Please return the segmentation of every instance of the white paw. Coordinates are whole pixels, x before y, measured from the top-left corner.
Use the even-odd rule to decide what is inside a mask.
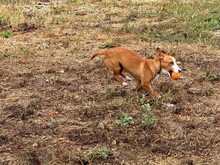
[[[122,83],[123,86],[127,86],[129,84],[125,82]]]
[[[133,81],[131,80],[133,79],[128,76],[127,75],[125,79],[129,81]]]

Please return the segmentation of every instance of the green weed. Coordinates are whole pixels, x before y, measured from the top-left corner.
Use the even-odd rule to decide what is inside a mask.
[[[104,42],[101,46],[101,48],[111,48],[117,46],[116,42],[112,39],[108,39],[105,41]]]
[[[136,96],[132,96],[134,95],[127,97],[124,103],[124,104],[126,107],[130,107],[135,104],[136,100]]]
[[[219,81],[220,79],[220,74],[218,73],[213,73],[212,71],[208,70],[207,69],[203,75],[202,75],[201,79],[204,80],[213,82],[214,81]]]
[[[13,32],[11,28],[10,30],[2,31],[0,33],[1,36],[5,38],[8,38],[12,36],[13,34]]]
[[[9,21],[9,19],[8,19],[4,16],[0,16],[0,25],[2,26],[3,25],[7,25]]]
[[[19,53],[19,54],[29,56],[27,55],[32,55],[34,53],[32,52],[28,49],[23,47],[21,47]]]
[[[89,159],[107,159],[109,157],[110,153],[109,149],[106,147],[102,147],[104,148],[97,148],[92,151],[90,151],[88,155]]]
[[[122,116],[124,117],[118,118],[117,119],[116,118],[115,123],[121,126],[128,126],[134,123],[133,118],[133,117],[127,114],[126,114],[124,115]]]
[[[11,28],[10,21],[10,19],[5,17],[6,16],[0,16],[0,36],[4,37],[5,38],[10,38],[8,37],[12,36],[13,32]]]
[[[172,89],[168,89],[170,90],[166,92],[166,93],[161,96],[162,97],[156,100],[154,100],[156,101],[152,104],[156,106],[161,106],[167,101],[168,101],[171,96],[172,92]]]
[[[7,52],[5,52],[2,54],[0,54],[0,61],[3,60],[12,60],[17,58],[17,55],[15,54],[10,53],[6,51]]]
[[[151,107],[149,103],[145,104],[144,104],[141,106],[143,111],[144,111],[142,115],[141,122],[142,125],[149,128],[152,128],[156,126],[158,120],[154,115],[151,110]]]

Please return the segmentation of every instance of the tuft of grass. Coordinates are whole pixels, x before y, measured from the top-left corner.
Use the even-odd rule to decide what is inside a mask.
[[[2,26],[3,25],[7,25],[9,21],[9,19],[8,19],[4,16],[0,16],[0,25]]]
[[[110,154],[110,152],[108,148],[107,147],[103,147],[101,148],[97,148],[92,151],[91,150],[88,154],[89,159],[93,160],[94,159],[104,159],[104,160],[108,158]]]
[[[219,47],[220,43],[220,37],[214,33],[220,31],[220,10],[219,12],[220,5],[217,1],[200,3],[197,1],[193,1],[187,2],[177,0],[177,1],[169,0],[171,1],[162,2],[154,6],[154,10],[148,10],[148,13],[141,10],[131,10],[129,14],[125,18],[124,24],[117,30],[120,32],[131,33],[137,35],[141,38],[149,42],[165,41],[172,42],[177,41],[181,43],[207,44]],[[150,17],[155,19],[153,22],[138,22],[139,17],[141,19]],[[135,19],[135,23],[131,22]]]
[[[10,30],[5,30],[0,32],[0,36],[2,36],[4,38],[8,38],[12,36],[13,34],[13,33],[12,29],[8,29]]]
[[[160,10],[160,14],[165,16],[166,19],[171,21],[161,22],[156,26],[152,26],[150,27],[153,32],[150,35],[154,40],[159,41],[157,40],[176,41],[188,43],[195,43],[212,44],[218,46],[219,40],[211,40],[210,38],[214,37],[213,32],[220,29],[220,17],[219,12],[220,4],[216,2],[216,3],[209,2],[199,3],[198,1],[194,1],[187,3],[180,1],[170,1],[165,3],[162,10]],[[181,8],[178,7],[181,6]]]
[[[145,104],[142,105],[142,110],[144,111],[142,115],[141,122],[142,125],[149,128],[154,128],[156,125],[158,120],[154,115],[151,110],[151,107],[149,103]]]
[[[0,36],[4,37],[5,38],[9,38],[11,35],[12,37],[13,31],[11,28],[12,28],[10,23],[10,19],[5,17],[6,16],[0,16]]]
[[[6,60],[12,60],[17,58],[17,55],[16,54],[12,54],[12,53],[5,51],[7,52],[5,52],[2,54],[0,54],[0,61],[3,60],[1,61]]]
[[[206,70],[203,75],[199,78],[199,80],[203,80],[212,82],[216,81],[220,81],[220,74],[218,73],[213,73],[212,71],[208,70]]]
[[[31,52],[28,48],[22,47],[21,47],[19,51],[19,54],[28,56],[33,54],[33,52]]]
[[[104,42],[101,46],[101,48],[109,48],[116,47],[117,46],[116,42],[112,39],[108,39],[105,41]]]
[[[121,126],[128,126],[134,123],[133,117],[127,114],[125,114],[121,117],[116,119],[115,122],[117,124]]]

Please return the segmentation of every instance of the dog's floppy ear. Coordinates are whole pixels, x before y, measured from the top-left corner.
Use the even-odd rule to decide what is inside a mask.
[[[159,48],[157,48],[156,51],[157,56],[159,59],[163,59],[164,58],[164,54],[165,52]]]

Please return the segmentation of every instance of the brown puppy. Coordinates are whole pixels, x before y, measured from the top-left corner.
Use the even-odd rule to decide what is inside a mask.
[[[151,83],[151,81],[157,77],[161,72],[162,71],[169,74],[171,76],[172,72],[181,72],[181,70],[176,63],[176,62],[175,58],[169,55],[165,52],[158,48],[156,50],[156,57],[153,59],[147,59],[126,48],[121,47],[117,47],[115,48],[98,50],[92,55],[91,59],[99,55],[104,55],[105,57],[105,63],[108,68],[109,69],[113,71],[114,75],[113,79],[117,81],[122,85],[127,85],[123,78],[125,78],[129,80],[132,80],[127,76],[126,76],[122,73],[124,69],[126,71],[134,77],[137,81],[136,91],[137,90],[141,88],[145,89],[151,95],[155,97],[159,97],[159,96],[153,89]]]

